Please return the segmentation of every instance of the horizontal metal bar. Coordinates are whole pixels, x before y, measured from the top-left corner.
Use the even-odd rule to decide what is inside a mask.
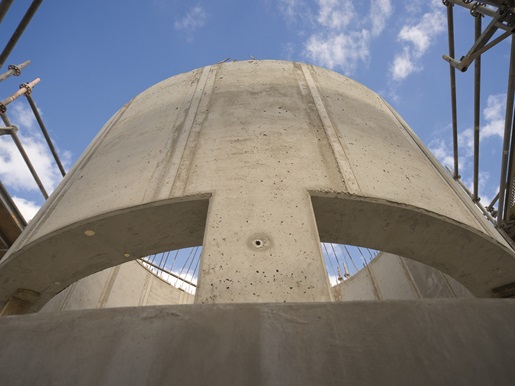
[[[496,10],[482,6],[477,6],[476,9],[477,12],[486,16],[489,16],[493,18],[496,14]],[[470,10],[474,7],[474,3],[465,3],[461,0],[448,0],[450,3],[466,8]],[[488,2],[486,1],[482,0],[484,1],[482,2]]]
[[[11,76],[18,76],[21,74],[21,70],[32,62],[29,60],[26,61],[18,65],[9,65],[8,67],[8,71],[0,75],[0,83]]]
[[[7,105],[8,105],[21,96],[28,92],[30,93],[30,91],[34,86],[40,82],[40,78],[37,78],[31,82],[27,84],[20,85],[20,89],[9,97],[5,99],[0,102],[0,113],[5,113]]]

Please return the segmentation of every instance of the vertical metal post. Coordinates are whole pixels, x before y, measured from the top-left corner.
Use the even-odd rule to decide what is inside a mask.
[[[498,211],[497,220],[497,226],[502,227],[505,219],[504,214],[505,194],[507,175],[507,167],[509,150],[510,144],[513,115],[514,100],[515,80],[515,40],[512,35],[510,58],[509,76],[508,83],[506,103],[506,108],[505,125],[503,143],[503,148],[500,179]]]
[[[7,58],[16,44],[34,15],[41,4],[43,0],[33,0],[27,11],[14,32],[4,49],[0,55],[0,68],[3,66]]]
[[[458,137],[457,114],[456,87],[455,68],[451,65],[449,65],[450,73],[451,99],[452,118],[453,138],[454,171],[453,177],[458,180],[459,176],[458,151]],[[453,11],[453,5],[449,4],[447,7],[448,33],[449,51],[449,56],[453,59],[455,55],[454,42],[454,34]]]
[[[51,139],[46,128],[44,124],[37,108],[31,95],[27,93],[24,93],[32,110],[48,145],[53,155],[55,161],[63,177],[67,174],[66,173],[62,164],[55,149]]]
[[[38,186],[44,198],[48,200],[48,195],[40,179],[31,162],[20,141],[16,133],[16,132],[11,133],[11,136],[21,155],[30,171]],[[6,126],[10,127],[12,126],[7,116],[4,113],[0,114],[3,121]]]
[[[474,176],[473,197],[473,201],[477,203],[479,199],[478,183],[479,177],[479,152],[480,130],[480,90],[481,68],[481,56],[479,56],[475,59],[474,74]],[[475,37],[476,41],[480,38],[482,27],[482,17],[479,13],[475,18]]]

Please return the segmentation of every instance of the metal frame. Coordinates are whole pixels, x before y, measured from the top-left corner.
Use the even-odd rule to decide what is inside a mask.
[[[513,116],[514,112],[515,82],[515,40],[513,36],[515,32],[515,0],[485,0],[481,2],[468,0],[442,0],[443,4],[447,7],[449,54],[442,57],[450,64],[451,102],[453,141],[454,171],[450,171],[454,178],[488,219],[498,228],[502,235],[506,236],[504,230],[508,231],[515,226],[515,221],[510,220],[510,212],[514,202],[515,190],[515,141]],[[505,126],[503,142],[499,192],[492,202],[485,208],[480,202],[478,183],[479,177],[480,110],[481,66],[481,55],[510,36],[512,37],[510,59],[510,67],[508,79],[505,119]],[[473,188],[472,192],[464,185],[459,174],[457,107],[455,69],[464,72],[474,63],[474,157],[473,176]],[[454,4],[470,10],[471,15],[475,17],[474,29],[475,33],[475,41],[465,56],[458,60],[455,56],[453,14]],[[490,23],[483,30],[481,20],[485,17],[491,17]],[[493,39],[494,34],[500,29],[506,31]],[[493,207],[497,202],[497,210]],[[515,233],[509,236],[514,238]]]

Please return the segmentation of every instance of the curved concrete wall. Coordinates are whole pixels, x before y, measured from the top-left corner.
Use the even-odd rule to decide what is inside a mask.
[[[140,306],[184,304],[194,304],[194,295],[180,290],[167,283],[152,273],[135,260],[127,263],[101,271],[78,281],[58,294],[42,308],[41,312],[48,312],[70,310]]]
[[[304,64],[279,61],[252,61],[214,65],[170,78],[141,93],[113,116],[0,264],[0,304],[22,301],[26,310],[38,310],[59,291],[82,277],[148,254],[202,244],[203,250],[196,301],[201,303],[326,301],[332,298],[319,240],[368,246],[421,261],[452,275],[477,296],[491,296],[491,289],[515,281],[515,259],[512,249],[483,217],[401,119],[378,95],[361,85],[334,72]]]
[[[194,304],[194,295],[177,289],[156,276],[135,260],[97,273],[80,280],[58,294],[44,306],[40,312],[138,306],[157,305]],[[415,261],[387,253],[381,253],[364,268],[347,280],[331,288],[335,301],[386,300],[399,300],[441,298],[472,298],[473,296],[467,289],[450,277],[431,267]]]
[[[335,300],[340,301],[383,300],[399,300],[445,298],[473,298],[474,296],[463,286],[451,277],[431,267],[413,260],[387,253],[381,253],[369,263],[369,264],[353,276],[332,288]]]

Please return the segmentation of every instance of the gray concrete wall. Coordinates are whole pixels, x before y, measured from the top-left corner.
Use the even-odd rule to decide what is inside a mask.
[[[337,301],[376,300],[404,300],[428,298],[473,298],[474,296],[463,286],[451,277],[427,265],[395,255],[382,252],[366,266],[353,276],[337,285],[332,287],[334,296]]]
[[[125,264],[107,269],[80,280],[57,295],[42,308],[41,312],[120,307],[157,305],[192,304],[194,300],[194,295],[175,288],[150,272],[138,262],[132,261]]]
[[[0,318],[0,384],[7,385],[209,385],[465,385],[512,385],[515,378],[515,328],[515,304],[512,300],[461,299],[457,300],[435,300],[294,304],[197,305],[127,308],[51,313]]]
[[[83,277],[142,256],[195,245],[203,245],[197,301],[201,303],[234,302],[282,302],[327,301],[332,299],[319,241],[366,246],[418,260],[453,276],[477,296],[492,297],[492,289],[515,281],[515,254],[496,230],[486,220],[405,123],[376,93],[341,75],[315,66],[282,61],[247,61],[210,66],[166,79],[132,99],[106,125],[0,263],[0,306],[17,300],[27,303],[25,311],[37,311],[58,292]]]

